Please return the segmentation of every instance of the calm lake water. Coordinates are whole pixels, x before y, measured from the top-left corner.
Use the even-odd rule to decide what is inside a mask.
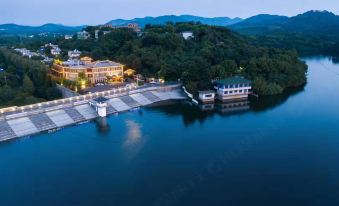
[[[227,112],[223,113],[219,110],[214,112],[203,112],[198,108],[185,104],[178,104],[153,108],[145,108],[136,112],[130,112],[107,118],[108,128],[99,127],[95,122],[67,128],[53,134],[44,134],[0,144],[0,206],[23,205],[103,205],[125,206],[144,205],[148,206],[167,205],[197,205],[258,206],[315,205],[328,206],[339,205],[339,67],[326,58],[306,59],[309,66],[307,86],[291,92],[287,95],[251,102],[250,109],[238,112]]]

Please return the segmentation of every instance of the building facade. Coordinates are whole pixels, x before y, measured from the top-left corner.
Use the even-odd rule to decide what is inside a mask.
[[[89,33],[85,31],[80,31],[82,32],[77,32],[77,38],[80,40],[85,40],[89,38],[90,38],[90,34]]]
[[[213,91],[199,91],[199,101],[203,103],[213,103],[215,100],[215,92]]]
[[[186,40],[190,39],[194,37],[193,32],[189,31],[184,31],[186,32],[182,32],[182,35],[185,40]]]
[[[58,47],[53,48],[51,50],[51,54],[55,56],[56,56],[60,55],[61,51],[62,50]]]
[[[79,60],[71,59],[65,62],[55,61],[51,69],[52,75],[57,78],[70,80],[73,81],[77,81],[80,74],[84,74],[87,79],[89,84],[104,83],[114,83],[123,82],[123,73],[124,67],[122,64],[107,60],[99,61],[94,61],[88,57],[84,57]]]
[[[135,23],[129,23],[127,24],[118,26],[114,26],[111,24],[106,24],[102,27],[114,28],[113,29],[125,28],[130,29],[137,33],[140,33],[141,31],[141,26],[140,28],[139,24]]]
[[[81,54],[81,52],[79,50],[75,49],[76,50],[68,51],[68,57],[72,59],[75,58],[79,58]]]
[[[214,83],[214,88],[216,89],[217,97],[219,100],[224,101],[241,99],[245,99],[248,98],[248,95],[251,94],[252,87],[251,85],[251,81],[246,79],[246,78],[239,76],[235,76],[233,77],[228,78],[221,80],[219,80]]]

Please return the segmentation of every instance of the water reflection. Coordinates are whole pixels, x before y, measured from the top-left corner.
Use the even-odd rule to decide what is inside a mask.
[[[126,125],[128,133],[127,131],[126,141],[125,144],[129,144],[128,145],[137,143],[140,139],[142,135],[141,130],[141,125],[138,123],[134,121],[130,120],[126,120]]]
[[[215,107],[214,104],[215,103],[210,103],[212,104],[200,104],[199,106],[202,111],[213,111]]]
[[[96,120],[96,124],[97,128],[100,133],[108,133],[110,131],[110,127],[108,123],[107,122],[107,118],[105,117],[98,117]]]
[[[267,97],[261,97],[258,99],[253,97],[246,100],[241,101],[220,103],[200,105],[199,106],[195,105],[190,102],[185,101],[178,103],[169,102],[167,105],[163,105],[160,107],[152,107],[148,109],[159,112],[164,113],[169,116],[182,116],[183,122],[185,126],[189,126],[197,122],[203,124],[208,118],[212,118],[216,115],[225,117],[233,115],[241,115],[248,112],[257,112],[269,110],[274,108],[282,104],[288,100],[288,98],[298,94],[304,91],[305,84],[301,86],[296,88],[288,89],[284,94]]]
[[[339,57],[332,57],[330,58],[333,64],[339,64]]]
[[[228,114],[233,113],[237,113],[245,111],[250,109],[250,104],[249,100],[241,100],[243,101],[238,101],[223,103],[217,103],[216,106],[216,111],[217,111],[223,114],[228,113]]]
[[[127,130],[126,139],[123,145],[124,150],[128,153],[127,154],[126,157],[130,160],[134,158],[139,152],[142,149],[145,142],[145,139],[141,138],[147,136],[142,134],[142,128],[141,124],[133,120],[126,120],[125,122]]]
[[[257,112],[262,111],[266,111],[274,108],[282,104],[287,101],[290,97],[294,96],[303,92],[306,84],[303,85],[299,87],[289,89],[282,94],[280,95],[271,96],[267,97],[260,97],[259,99],[253,98],[250,99],[251,103],[251,110]]]

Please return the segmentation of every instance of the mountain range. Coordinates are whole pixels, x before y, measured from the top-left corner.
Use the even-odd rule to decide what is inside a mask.
[[[53,24],[49,23],[41,26],[26,26],[14,24],[4,24],[0,25],[0,35],[20,35],[24,34],[29,35],[33,34],[46,33],[50,33],[65,34],[74,33],[81,30],[85,26],[66,26],[58,24]]]
[[[257,15],[246,19],[222,17],[209,18],[189,15],[182,15],[180,16],[170,15],[155,17],[151,17],[137,18],[129,20],[121,19],[116,19],[106,23],[115,26],[125,25],[129,23],[136,23],[143,27],[147,24],[164,24],[168,22],[200,22],[204,24],[219,26],[224,26],[241,33],[246,34],[265,34],[283,32],[313,34],[330,36],[334,34],[339,36],[339,16],[327,11],[309,11],[292,17],[264,14]],[[72,34],[84,28],[86,26],[77,26],[75,27],[56,24],[47,24],[40,26],[24,26],[13,24],[4,24],[0,26],[0,35],[34,34],[45,33]]]
[[[254,16],[244,20],[244,21],[229,26],[229,28],[245,34],[263,34],[284,32],[291,33],[299,33],[317,35],[323,35],[330,36],[334,34],[339,36],[339,17],[333,13],[326,11],[308,11],[308,12],[291,17],[272,15],[266,15],[268,14]]]
[[[190,15],[182,15],[178,16],[172,15],[164,15],[166,16],[153,17],[149,17],[130,19],[132,20],[119,19],[113,20],[107,23],[113,26],[118,26],[125,25],[129,23],[136,23],[143,27],[148,24],[153,24],[157,25],[164,24],[168,22],[174,22],[172,23],[183,22],[199,22],[203,24],[219,26],[227,26],[241,22],[243,19],[239,18],[235,18],[221,17],[216,17],[212,18],[202,17]]]

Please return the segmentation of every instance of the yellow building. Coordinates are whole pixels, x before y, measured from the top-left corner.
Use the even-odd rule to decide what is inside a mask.
[[[102,83],[106,83],[123,82],[124,67],[122,64],[118,63],[108,60],[94,61],[89,57],[84,57],[79,60],[75,60],[71,59],[65,62],[55,61],[51,69],[51,72],[54,77],[61,78],[74,81],[77,81],[80,73],[84,73],[88,80],[90,84]]]
[[[133,76],[136,72],[136,71],[132,69],[128,69],[124,71],[124,74],[128,76]]]

